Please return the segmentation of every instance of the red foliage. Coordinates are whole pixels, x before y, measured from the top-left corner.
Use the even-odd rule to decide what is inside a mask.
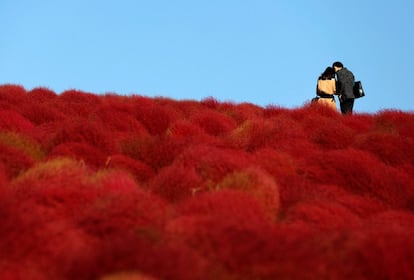
[[[199,176],[206,182],[209,187],[216,188],[216,184],[229,173],[247,168],[249,166],[250,158],[248,154],[240,150],[232,149],[220,148],[208,145],[196,145],[185,150],[180,156],[176,158],[176,161],[183,164],[184,166],[194,168]]]
[[[342,229],[344,228],[351,229],[359,225],[362,221],[355,214],[345,207],[337,203],[330,201],[314,201],[310,202],[305,202],[299,203],[291,208],[287,213],[286,222],[303,222],[311,227],[315,227],[320,230],[337,229],[337,228]]]
[[[115,152],[115,146],[114,139],[110,136],[112,135],[112,131],[105,129],[105,128],[102,122],[95,121],[81,118],[74,119],[69,119],[64,121],[59,124],[57,128],[52,135],[49,145],[53,147],[63,143],[70,142],[75,142],[88,144],[102,150],[102,152],[107,154]]]
[[[54,147],[49,154],[48,158],[62,157],[66,157],[81,161],[88,165],[92,167],[98,168],[102,168],[106,165],[107,157],[102,151],[95,147],[91,145],[86,143],[70,142],[65,142]]]
[[[239,104],[232,104],[232,106],[228,106],[224,108],[221,109],[228,114],[235,120],[237,124],[241,124],[245,121],[258,118],[262,118],[264,113],[263,112],[263,108],[253,104],[249,103],[243,103]]]
[[[139,160],[135,160],[127,156],[119,154],[111,155],[108,159],[107,157],[106,167],[112,169],[118,169],[123,170],[128,172],[132,175],[139,181],[147,181],[155,176],[155,172],[147,165]]]
[[[147,135],[148,133],[147,129],[130,113],[114,107],[110,105],[103,105],[97,109],[93,116],[97,118],[97,122],[101,123],[105,126],[105,130],[113,131],[111,133],[121,133],[131,135],[131,134],[140,135]]]
[[[0,143],[0,163],[2,163],[4,167],[7,178],[11,178],[17,176],[21,172],[29,168],[34,164],[34,160],[27,154],[23,151]]]
[[[155,170],[158,170],[172,163],[174,160],[185,148],[186,143],[183,139],[164,136],[153,136],[141,137],[133,136],[122,140],[120,145],[122,153],[134,159],[140,160]]]
[[[82,117],[84,118],[95,111],[102,101],[97,95],[77,90],[68,90],[61,93],[58,97],[55,104],[59,110],[69,117]]]
[[[214,279],[220,278],[227,279],[233,275],[241,272],[240,276],[245,276],[244,270],[250,258],[250,254],[259,248],[252,247],[261,231],[268,229],[269,225],[266,218],[265,210],[259,205],[258,201],[245,192],[233,190],[221,190],[207,193],[197,196],[193,199],[186,200],[179,208],[180,216],[175,219],[171,220],[167,226],[168,233],[183,240],[207,258],[209,262],[209,271],[218,273],[218,275],[211,274],[207,279],[211,277]]]
[[[23,86],[10,84],[3,84],[5,85],[0,85],[0,102],[6,104],[7,104],[18,107],[21,104],[26,100],[26,91]]]
[[[65,115],[57,108],[56,109],[55,100],[57,99],[57,95],[52,91],[46,88],[35,88],[27,93],[27,102],[20,104],[19,108],[19,112],[33,123],[33,124],[38,125],[48,122],[59,121],[64,119]]]
[[[236,124],[234,120],[226,114],[222,113],[212,110],[202,110],[192,116],[190,120],[199,126],[207,133],[213,136],[221,136],[229,132],[235,128]]]
[[[162,97],[152,98],[140,96],[97,95],[76,90],[68,90],[59,95],[46,88],[36,88],[29,91],[18,85],[0,85],[0,279],[410,279],[414,277],[413,254],[414,214],[414,117],[412,113],[390,110],[369,114],[342,115],[332,110],[310,104],[294,109],[271,106],[265,108],[247,103],[220,102],[212,97],[199,102],[190,100],[178,101]]]
[[[50,122],[62,121],[67,117],[51,104],[45,103],[38,104],[32,103],[28,103],[30,104],[25,104],[21,106],[20,110],[22,113],[22,115],[32,122],[35,125],[39,125]]]
[[[3,130],[14,131],[28,133],[28,130],[29,131],[34,128],[34,125],[27,119],[20,114],[13,110],[0,110],[0,129]]]
[[[414,183],[409,176],[402,171],[384,164],[368,153],[352,149],[342,151],[334,151],[320,154],[309,159],[309,166],[307,170],[307,175],[309,179],[321,183],[337,184],[342,187],[356,194],[368,195],[372,195],[394,207],[409,207],[413,200]]]
[[[156,135],[160,135],[164,133],[168,128],[173,121],[177,118],[178,112],[169,107],[160,105],[153,100],[149,98],[139,97],[134,97],[130,99],[134,106],[134,115],[145,127],[150,133]]]
[[[159,171],[156,177],[150,182],[149,187],[153,192],[171,202],[176,202],[186,198],[190,197],[199,191],[203,190],[203,181],[193,168],[184,166],[180,164],[172,164],[172,165],[165,167]]]
[[[30,99],[32,103],[37,103],[50,102],[56,99],[57,98],[57,94],[52,90],[44,87],[37,87],[27,92],[27,96],[29,100]]]

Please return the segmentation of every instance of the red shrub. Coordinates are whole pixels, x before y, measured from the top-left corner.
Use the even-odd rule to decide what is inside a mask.
[[[259,166],[264,169],[269,173],[279,182],[288,183],[290,177],[298,175],[298,168],[296,160],[288,154],[284,152],[279,151],[275,149],[267,148],[257,150],[254,154],[253,161],[254,165]]]
[[[177,120],[176,123],[175,121],[167,131],[176,137],[190,138],[190,141],[194,141],[195,139],[204,138],[207,136],[206,132],[197,125],[187,120]]]
[[[287,152],[291,155],[296,157],[303,158],[303,155],[307,155],[311,153],[315,150],[314,144],[311,143],[307,134],[300,124],[300,122],[296,121],[287,114],[282,114],[268,119],[267,122],[270,126],[267,130],[266,138],[264,147],[269,147],[279,151]]]
[[[149,132],[154,135],[161,135],[166,131],[173,121],[175,121],[178,113],[174,110],[172,108],[164,107],[158,104],[149,98],[139,97],[135,97],[130,100],[132,101],[134,106],[134,115],[138,121],[142,123]]]
[[[95,121],[84,119],[69,119],[59,124],[59,125],[54,132],[50,144],[52,147],[63,143],[70,142],[85,143],[95,147],[100,150],[104,153],[113,153],[115,150],[115,145],[114,140],[111,136],[111,131],[105,129],[102,122]]]
[[[239,149],[243,149],[247,151],[253,151],[259,148],[266,146],[271,140],[275,133],[274,129],[274,125],[271,121],[263,119],[250,119],[241,124],[237,128],[230,132],[226,139],[230,146]]]
[[[345,126],[349,128],[354,131],[354,132],[357,136],[359,133],[363,133],[370,130],[374,127],[374,119],[372,115],[366,114],[352,114],[354,115],[347,116],[341,119],[340,122]]]
[[[19,108],[19,112],[28,119],[36,125],[39,125],[48,122],[63,120],[65,116],[56,105],[57,95],[52,91],[48,89],[44,88],[36,88],[28,92],[27,97],[27,102],[20,104]]]
[[[238,125],[248,120],[263,118],[263,111],[264,111],[262,107],[249,103],[243,103],[235,105],[236,104],[222,108],[221,110],[227,114],[233,119],[235,120]]]
[[[45,153],[42,146],[32,138],[25,134],[12,132],[0,132],[0,143],[20,151],[22,152],[31,158],[36,161],[43,159],[45,155]]]
[[[171,202],[176,202],[181,200],[192,196],[198,191],[202,190],[203,181],[193,168],[184,166],[180,164],[172,164],[172,165],[162,168],[149,184],[149,188],[155,193]]]
[[[18,106],[26,101],[26,91],[24,87],[20,85],[8,84],[3,84],[5,85],[0,85],[0,101],[14,106]]]
[[[33,103],[38,103],[50,102],[56,99],[57,98],[57,94],[52,90],[48,88],[42,87],[37,87],[27,92],[27,94],[28,100]]]
[[[384,163],[394,165],[399,165],[407,163],[414,163],[414,149],[412,149],[414,142],[414,138],[410,139],[410,138],[403,137],[395,133],[390,133],[383,131],[374,131],[359,135],[356,141],[356,147],[362,150],[368,151],[372,153],[382,160]]]
[[[57,108],[67,116],[74,117],[84,117],[94,112],[101,102],[101,98],[95,94],[83,92],[78,90],[68,90],[61,93],[56,100],[56,104]]]
[[[414,230],[414,215],[412,211],[396,210],[389,210],[383,209],[385,210],[372,217],[366,220],[366,225],[365,223],[367,229],[371,228],[376,229],[374,228],[391,229],[389,230],[396,229],[409,229],[410,231]]]
[[[1,259],[6,260],[6,266],[20,277],[37,279],[36,275],[42,279],[66,277],[71,270],[77,269],[82,270],[95,259],[94,251],[95,241],[72,222],[72,217],[79,214],[79,209],[88,204],[95,198],[93,188],[85,188],[85,178],[86,172],[84,168],[70,160],[55,160],[35,166],[22,174],[12,182],[11,186],[13,191],[8,198],[9,206],[9,214],[6,219],[1,219],[0,224],[2,231],[2,238],[0,243],[1,251]],[[13,267],[18,263],[21,267]]]
[[[198,112],[202,109],[202,106],[200,102],[193,100],[181,100],[174,105],[174,107],[181,116],[182,114],[182,118],[187,119],[188,119],[193,115]]]
[[[388,208],[384,202],[379,199],[367,194],[361,195],[352,194],[344,189],[337,186],[331,185],[313,185],[303,196],[302,200],[308,199],[313,200],[325,200],[333,202],[341,205],[359,217],[364,219],[381,212],[386,210]]]
[[[350,129],[342,124],[337,118],[328,118],[317,115],[311,115],[309,119],[303,120],[302,124],[309,137],[312,142],[318,145],[323,149],[344,149],[352,145],[354,138],[354,132]]]
[[[49,152],[48,158],[63,157],[74,159],[78,161],[81,161],[89,166],[97,168],[102,168],[105,166],[108,156],[104,152],[93,146],[89,144],[85,143],[69,142],[65,142],[54,147],[50,153]]]
[[[381,111],[376,115],[374,117],[376,128],[376,130],[382,131],[390,133],[395,133],[413,139],[414,137],[414,114],[406,112],[395,110],[384,110],[386,111]]]
[[[320,230],[354,228],[362,223],[360,218],[345,207],[335,202],[329,201],[313,201],[311,202],[302,202],[289,209],[286,215],[287,222],[303,222],[311,227],[315,227]]]
[[[128,172],[132,175],[139,181],[146,181],[150,179],[155,176],[155,172],[147,165],[141,161],[133,159],[127,156],[118,154],[117,155],[113,155],[109,157],[109,161],[107,161],[107,168],[114,169],[118,169],[123,170]]]
[[[0,257],[2,260],[0,267],[0,275],[2,279],[80,279],[92,278],[89,269],[92,263],[96,260],[95,249],[95,240],[89,236],[82,230],[78,228],[69,220],[63,217],[58,217],[52,214],[48,207],[39,205],[32,200],[14,200],[10,210],[9,215],[0,221],[0,226],[2,233]]]
[[[179,216],[175,219],[170,221],[167,227],[168,232],[177,238],[181,239],[206,257],[209,261],[209,270],[218,272],[217,276],[227,280],[230,275],[235,274],[244,269],[250,258],[250,254],[259,248],[253,249],[252,244],[256,245],[255,240],[260,233],[268,228],[268,219],[265,210],[259,205],[258,201],[247,193],[242,191],[228,190],[221,190],[216,192],[210,192],[198,195],[193,199],[185,200],[183,204],[179,207]]]
[[[77,219],[80,226],[89,232],[100,237],[106,235],[115,237],[123,232],[132,231],[139,227],[148,227],[149,230],[159,231],[166,221],[168,212],[166,204],[156,196],[144,190],[126,173],[117,171],[109,171],[99,175],[98,180],[94,185],[99,186],[98,197],[89,204],[84,206],[82,212],[77,215]],[[142,237],[151,239],[151,236],[145,236],[152,232],[141,232]]]
[[[372,195],[394,207],[409,207],[410,201],[413,201],[413,193],[414,187],[411,178],[402,171],[386,165],[381,162],[376,158],[365,152],[350,149],[323,153],[308,159],[307,175],[310,180],[327,184],[336,184],[350,191],[355,194]]]
[[[20,109],[22,115],[32,122],[32,123],[36,125],[40,125],[45,123],[58,121],[62,121],[67,117],[51,104],[43,104],[41,103],[37,104],[31,103],[21,104]]]
[[[308,119],[318,118],[325,119],[335,119],[339,120],[342,116],[340,115],[338,111],[333,110],[327,106],[320,106],[312,104],[305,104],[304,106],[293,109],[288,112],[288,115],[292,118],[297,121],[304,122]]]
[[[96,198],[96,188],[86,187],[89,183],[85,179],[92,174],[91,170],[87,168],[84,164],[73,159],[65,158],[55,158],[45,162],[39,163],[18,176],[12,183],[18,192],[19,198],[24,199],[32,199],[37,196],[39,198],[35,201],[43,205],[50,206],[55,210],[59,209],[66,213],[80,207],[83,207],[84,203],[89,203]]]
[[[236,128],[236,122],[226,114],[222,113],[212,110],[202,110],[195,114],[190,118],[190,121],[193,122],[199,126],[207,133],[213,136],[221,136],[225,134]]]
[[[4,164],[6,176],[10,178],[17,176],[21,172],[31,167],[34,163],[33,159],[28,155],[22,151],[13,147],[5,145],[0,142],[0,163]]]
[[[249,194],[259,202],[259,203],[266,211],[269,221],[276,221],[279,213],[280,204],[279,187],[276,183],[273,177],[260,168],[255,167],[251,167],[246,169],[234,172],[226,176],[218,185],[218,188],[239,190],[244,191]]]
[[[265,107],[263,111],[263,115],[265,118],[269,118],[276,117],[280,115],[288,115],[291,111],[291,109],[289,109],[279,106],[273,105],[269,105]]]
[[[176,158],[176,162],[182,164],[187,167],[195,168],[198,175],[212,188],[216,188],[216,185],[223,177],[232,172],[247,168],[250,164],[250,158],[248,154],[240,150],[222,148],[206,145],[196,145],[190,147],[183,152],[180,156]]]
[[[375,224],[368,224],[365,230],[359,233],[358,244],[360,244],[360,254],[362,258],[361,263],[366,272],[365,274],[375,279],[412,279],[414,275],[414,268],[413,264],[414,254],[414,241],[412,237],[414,233],[414,221],[412,213],[408,214],[402,213],[401,214],[395,213],[391,215],[387,214],[387,219],[379,218]],[[403,224],[400,220],[404,220]]]
[[[17,112],[12,110],[0,110],[0,129],[5,130],[11,131],[24,132],[26,133],[30,130],[34,128],[34,125],[27,119]]]
[[[116,108],[112,107],[108,105],[101,105],[92,116],[97,119],[96,121],[103,124],[105,129],[110,131],[115,134],[116,133],[126,133],[136,135],[147,135],[148,133],[147,129],[129,112],[124,112]]]
[[[201,100],[200,103],[201,105],[206,107],[210,109],[217,110],[220,105],[220,102],[216,99],[214,97],[210,96],[211,97],[207,97]]]
[[[179,154],[185,149],[186,145],[185,141],[183,139],[166,136],[154,136],[152,137],[131,137],[124,139],[121,143],[121,147],[122,153],[134,159],[142,161],[148,165],[155,170],[158,170],[163,167],[170,165]]]

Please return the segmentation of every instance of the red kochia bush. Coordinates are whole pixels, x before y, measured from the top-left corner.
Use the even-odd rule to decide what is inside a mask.
[[[356,194],[372,195],[394,207],[409,207],[413,200],[414,190],[414,186],[410,177],[402,171],[384,164],[367,152],[350,149],[317,154],[318,155],[307,160],[310,162],[307,170],[310,179],[320,183],[329,183],[336,184]]]
[[[5,171],[4,171],[7,177],[10,178],[17,176],[20,172],[25,170],[34,164],[34,160],[28,155],[22,151],[13,147],[8,146],[0,143],[0,163],[3,163]]]
[[[374,131],[366,133],[362,133],[357,137],[356,147],[359,149],[371,152],[380,158],[384,163],[392,165],[401,165],[407,163],[412,163],[414,158],[414,149],[412,149],[414,142],[414,138],[402,137],[395,132],[394,133],[390,133],[386,131]]]
[[[248,193],[242,191],[230,190],[219,190],[197,195],[192,199],[185,200],[179,207],[179,216],[168,223],[167,230],[170,234],[185,241],[190,246],[194,248],[208,259],[209,271],[219,274],[210,276],[214,278],[217,277],[227,279],[242,271],[240,275],[247,276],[242,272],[249,269],[245,267],[249,262],[250,258],[250,254],[254,254],[258,247],[254,248],[252,246],[251,240],[255,240],[260,232],[268,229],[269,225],[264,209],[255,198],[251,197]]]
[[[93,112],[94,112],[99,105],[103,100],[98,96],[94,94],[81,91],[77,90],[67,90],[58,95],[56,102],[57,107],[62,111],[65,115],[75,117],[75,116],[84,117]]]
[[[40,125],[45,123],[59,121],[63,121],[66,117],[61,111],[54,107],[54,105],[49,103],[43,103],[37,104],[31,103],[27,103],[20,106],[20,110],[23,116],[33,123],[35,125]]]
[[[312,202],[302,202],[289,209],[286,219],[290,222],[295,222],[300,221],[305,223],[310,226],[325,230],[335,228],[352,228],[358,226],[361,222],[358,216],[357,216],[345,207],[337,203],[330,201],[314,201]]]
[[[106,167],[110,169],[118,169],[123,170],[129,172],[133,176],[139,181],[146,181],[152,178],[156,173],[147,165],[141,161],[137,160],[121,154],[116,154],[110,156],[107,160]]]
[[[26,99],[26,91],[24,87],[20,85],[6,84],[2,85],[0,85],[0,104],[4,102],[4,104],[8,104],[14,106],[18,106],[23,103]]]
[[[108,105],[103,105],[98,107],[96,112],[92,115],[97,117],[99,122],[103,124],[106,130],[110,130],[114,133],[124,133],[142,135],[148,134],[147,130],[130,112],[125,112],[121,110]]]
[[[97,168],[103,168],[106,164],[107,158],[108,160],[108,155],[105,155],[102,151],[95,147],[89,144],[85,143],[70,142],[66,142],[55,146],[49,154],[48,158],[61,157],[66,157],[78,160],[78,161],[82,161],[89,166]]]
[[[18,109],[20,113],[32,122],[33,124],[38,125],[48,122],[63,120],[65,116],[56,106],[56,102],[57,96],[54,92],[46,88],[35,88],[27,93],[27,102],[20,104]]]
[[[160,97],[97,95],[72,89],[59,95],[45,88],[36,88],[27,92],[22,86],[0,85],[0,279],[312,279],[413,279],[414,189],[414,114],[398,111],[385,111],[374,114],[357,114],[343,116],[335,111],[310,104],[293,109],[270,106],[264,108],[251,104],[222,103],[211,97],[202,101],[177,101]]]
[[[225,114],[213,110],[209,110],[205,109],[193,115],[190,120],[199,126],[207,133],[213,136],[220,136],[233,130],[236,126],[236,122],[232,118]]]
[[[270,221],[276,221],[278,217],[280,205],[280,198],[279,187],[272,176],[260,168],[254,167],[249,167],[249,168],[237,171],[227,175],[223,180],[219,182],[218,187],[225,189],[232,189],[244,191],[250,194],[254,198],[256,198],[266,211],[266,215]]]
[[[34,128],[34,126],[28,119],[24,117],[20,114],[13,110],[0,110],[0,129],[10,131],[14,131],[27,133],[29,131]]]
[[[158,172],[157,176],[151,181],[149,186],[152,191],[167,200],[172,202],[176,202],[186,198],[190,197],[199,191],[203,191],[203,181],[201,177],[197,174],[194,168],[188,167],[181,164],[172,164],[172,165],[165,167]]]
[[[200,127],[196,124],[193,123],[188,120],[178,120],[172,124],[169,128],[167,132],[168,135],[171,135],[172,138],[179,139],[189,144],[197,143],[201,144],[202,143],[208,144],[219,143],[220,141],[219,139],[213,136],[209,135]]]
[[[162,168],[171,164],[174,160],[186,147],[185,139],[166,136],[161,136],[156,135],[143,137],[132,136],[122,140],[120,145],[123,154],[143,162],[155,170]]]
[[[57,98],[57,94],[52,90],[48,88],[44,87],[37,87],[27,92],[27,96],[29,100],[33,103],[36,103],[49,102]]]
[[[57,127],[53,134],[49,144],[52,147],[64,143],[68,142],[72,142],[85,143],[93,146],[100,150],[104,153],[113,153],[115,150],[115,145],[114,140],[111,136],[111,131],[105,129],[102,123],[97,121],[80,118],[74,119],[69,119],[63,122]]]
[[[366,270],[366,275],[370,275],[374,279],[411,279],[414,274],[413,260],[414,256],[414,242],[412,237],[414,233],[414,216],[412,212],[398,211],[386,211],[372,218],[365,223],[365,227],[355,235],[357,240],[360,245],[360,252],[364,265],[360,267]]]
[[[178,163],[180,163],[187,167],[195,168],[196,172],[203,180],[206,184],[212,188],[217,188],[216,184],[226,175],[235,171],[249,167],[250,161],[250,156],[242,150],[221,148],[209,145],[195,145],[183,151],[175,160]]]
[[[142,123],[150,133],[156,135],[160,135],[164,133],[168,128],[172,122],[178,118],[178,113],[170,107],[162,106],[157,103],[153,100],[149,98],[141,97],[132,97],[131,100],[134,110],[134,115],[138,121]]]

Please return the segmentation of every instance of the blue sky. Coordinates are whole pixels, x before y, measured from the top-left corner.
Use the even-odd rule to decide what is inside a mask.
[[[353,72],[356,78],[362,81],[367,95],[355,102],[354,111],[373,113],[386,109],[413,110],[414,104],[413,77],[414,51],[414,2],[410,0],[378,1],[370,0],[327,1],[319,0],[155,0],[148,1],[134,0],[104,0],[1,0],[0,5],[0,84],[20,84],[29,90],[36,87],[47,87],[58,93],[72,88],[97,94],[113,93],[125,95],[134,94],[196,100],[213,97],[220,101],[247,102],[262,106],[275,105],[290,108],[300,107],[314,97],[317,76],[337,59]]]

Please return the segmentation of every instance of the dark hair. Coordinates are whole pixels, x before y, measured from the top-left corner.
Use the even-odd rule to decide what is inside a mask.
[[[336,67],[343,68],[343,64],[341,62],[337,61],[333,63],[332,67]]]
[[[334,68],[330,67],[327,67],[323,73],[321,74],[320,79],[331,79],[335,77],[335,72]]]

